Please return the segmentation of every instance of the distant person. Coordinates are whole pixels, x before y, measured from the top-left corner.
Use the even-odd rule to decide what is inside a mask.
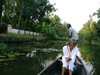
[[[63,49],[62,64],[63,64],[62,67],[62,74],[60,75],[64,75],[64,74],[66,70],[67,68],[69,72],[69,75],[72,75],[72,73],[74,66],[75,60],[77,55],[78,49],[76,45],[78,43],[75,43],[75,40],[70,40],[67,45],[64,46]]]
[[[79,36],[75,29],[73,28],[72,28],[71,24],[67,24],[69,35],[70,39],[74,39],[75,40],[78,42],[79,40]]]

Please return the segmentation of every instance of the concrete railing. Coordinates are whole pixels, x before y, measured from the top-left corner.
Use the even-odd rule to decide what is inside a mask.
[[[9,24],[7,28],[7,32],[19,34],[19,30],[17,29],[12,28],[12,25]],[[40,33],[29,31],[24,30],[20,30],[20,34],[31,34],[36,35],[40,35]]]

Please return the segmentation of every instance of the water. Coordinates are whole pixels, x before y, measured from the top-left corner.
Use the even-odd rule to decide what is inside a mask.
[[[32,50],[29,52],[25,52],[27,53],[21,56],[17,56],[15,60],[4,62],[0,63],[0,75],[36,75],[42,70],[48,66],[60,55],[62,55],[62,48],[65,44],[65,42],[59,41],[53,42],[54,41],[50,42],[45,42],[45,43],[44,45],[44,41],[42,45],[40,43],[35,45],[37,46],[30,49]],[[99,75],[99,65],[98,67],[99,63],[98,64],[99,60],[99,56],[100,56],[99,51],[100,46],[92,45],[93,46],[86,45],[82,45],[80,48],[81,52],[85,51],[84,52],[86,53],[83,53],[82,58],[81,58],[83,62],[86,67],[87,71],[88,71],[89,75],[94,75],[92,74]],[[91,58],[95,60],[93,61],[91,61]],[[91,55],[89,54],[93,54],[93,56]],[[96,56],[97,54],[98,56]],[[31,46],[32,48],[32,45]],[[50,46],[47,46],[48,45]]]
[[[56,49],[40,49],[32,51],[32,55],[26,55],[28,54],[21,56],[19,56],[14,60],[3,63],[0,64],[1,65],[3,66],[0,66],[0,75],[37,75],[37,73],[38,73],[43,69],[49,65],[54,61],[61,51]]]

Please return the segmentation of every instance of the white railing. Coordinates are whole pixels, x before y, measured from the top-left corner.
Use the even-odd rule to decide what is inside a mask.
[[[12,28],[12,25],[9,24],[7,28],[7,32],[19,34],[19,30],[17,29]],[[20,30],[20,34],[31,34],[36,35],[40,35],[40,33],[29,31],[24,30]]]

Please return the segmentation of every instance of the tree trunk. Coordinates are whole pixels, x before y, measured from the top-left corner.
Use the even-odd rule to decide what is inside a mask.
[[[2,14],[2,10],[3,0],[0,0],[0,33],[2,33],[2,20],[1,22]]]
[[[22,9],[19,16],[18,27],[19,25],[18,34],[20,34],[20,29],[21,25],[20,25],[22,13],[23,11],[23,6],[22,4]]]
[[[26,34],[26,26],[25,28],[27,21],[27,19],[25,19],[24,28],[24,34]]]

